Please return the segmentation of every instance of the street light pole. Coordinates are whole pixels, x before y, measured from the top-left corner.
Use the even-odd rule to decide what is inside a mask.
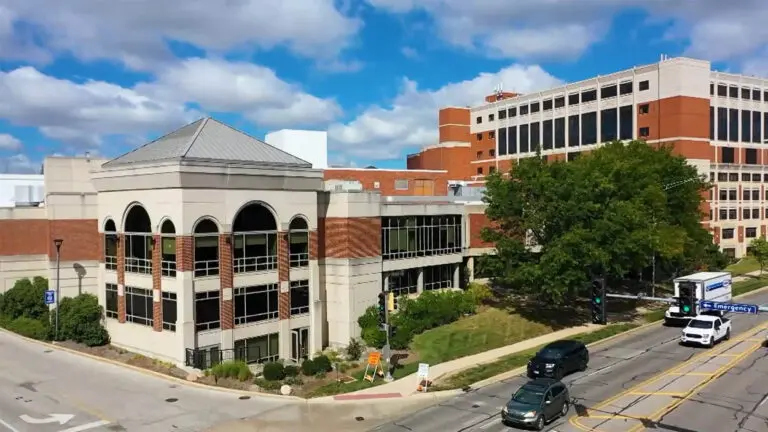
[[[56,249],[56,282],[55,305],[55,341],[58,341],[59,329],[59,312],[60,290],[60,252],[63,241],[63,239],[55,239],[54,242]]]

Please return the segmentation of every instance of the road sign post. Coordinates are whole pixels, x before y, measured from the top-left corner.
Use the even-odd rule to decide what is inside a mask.
[[[46,290],[45,293],[44,297],[44,301],[46,305],[51,305],[55,303],[55,291],[53,290]]]

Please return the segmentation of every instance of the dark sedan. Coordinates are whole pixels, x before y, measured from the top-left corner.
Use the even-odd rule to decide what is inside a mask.
[[[581,342],[573,340],[560,340],[551,343],[542,348],[529,362],[527,368],[527,373],[530,378],[545,377],[551,377],[559,380],[569,373],[576,371],[582,371],[587,369],[589,360],[589,353],[585,345]]]

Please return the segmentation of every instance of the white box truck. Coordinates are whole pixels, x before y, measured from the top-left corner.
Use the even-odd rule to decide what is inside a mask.
[[[706,311],[699,310],[698,301],[705,300],[719,302],[729,302],[732,298],[732,275],[728,272],[702,272],[674,279],[675,297],[680,297],[680,285],[688,285],[692,287],[696,298],[696,315]],[[675,304],[668,308],[665,314],[665,324],[683,323],[691,318],[682,314],[679,310],[678,306]],[[715,314],[722,316],[722,312],[716,312]]]

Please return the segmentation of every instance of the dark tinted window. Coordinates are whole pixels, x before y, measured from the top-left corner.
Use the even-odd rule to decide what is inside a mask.
[[[729,97],[734,98],[738,98],[738,88],[734,86],[730,86],[729,89]]]
[[[554,144],[553,129],[553,120],[545,120],[543,123],[543,149],[548,150],[552,149]]]
[[[597,132],[597,112],[592,112],[590,113],[586,113],[581,115],[582,127],[582,135],[581,144],[584,145],[596,144],[598,139]]]
[[[714,83],[710,83],[710,95],[714,95],[714,89],[715,87]]]
[[[751,90],[747,88],[742,88],[741,91],[741,98],[744,99],[750,99],[751,97]]]
[[[710,139],[713,140],[715,139],[715,126],[716,122],[715,115],[715,108],[711,106],[710,106],[709,110],[710,124]]]
[[[517,127],[513,126],[508,128],[508,144],[507,148],[508,150],[508,154],[516,154],[518,149],[518,144]]]
[[[565,351],[559,347],[545,347],[536,355],[543,359],[558,359],[562,357]]]
[[[600,142],[606,142],[615,141],[618,137],[618,111],[616,108],[601,110],[601,133]]]
[[[520,130],[519,145],[520,153],[525,153],[529,151],[529,125],[521,125]]]
[[[505,110],[499,110],[497,114],[498,114],[498,119],[505,119],[507,115],[507,111]]]
[[[519,111],[520,115],[527,115],[529,112],[529,107],[528,105],[524,105],[519,107]]]
[[[619,107],[619,139],[624,140],[632,140],[632,133],[634,129],[634,124],[633,107],[634,106],[630,105]]]
[[[530,149],[532,151],[538,151],[540,147],[541,131],[541,123],[536,122],[530,124],[530,138],[531,142]]]
[[[757,164],[758,162],[757,149],[751,149],[749,148],[745,150],[745,162],[748,164]]]
[[[763,122],[763,129],[764,133],[763,134],[763,138],[764,142],[768,140],[768,113],[764,113]]]
[[[543,110],[551,110],[553,107],[553,103],[551,99],[549,100],[544,100],[543,103]]]
[[[512,400],[519,403],[537,405],[535,404],[540,404],[544,396],[544,392],[539,388],[530,388],[526,386],[520,389],[513,395]]]
[[[561,108],[565,106],[565,97],[557,97],[554,102],[555,109],[556,108]]]
[[[739,141],[739,113],[737,109],[732,109],[732,107],[729,111],[729,141],[735,142]]]
[[[717,123],[718,127],[717,134],[717,139],[721,141],[727,141],[728,135],[728,119],[727,108],[718,107],[717,112]]]
[[[575,147],[579,146],[580,142],[580,119],[578,115],[572,115],[568,117],[568,147]]]
[[[530,112],[532,113],[536,113],[540,111],[540,103],[536,102],[537,103],[532,103],[530,106]]]
[[[751,137],[752,127],[751,122],[752,116],[751,111],[747,110],[741,110],[741,142],[751,142]]]
[[[759,143],[763,140],[761,138],[762,132],[762,113],[757,111],[752,111],[752,143]]]
[[[596,100],[597,98],[597,91],[595,88],[594,90],[590,90],[582,92],[581,95],[581,99],[582,103],[591,102]]]
[[[570,94],[568,97],[568,101],[569,105],[576,105],[580,103],[580,98],[578,93],[574,93],[576,94]]]
[[[515,107],[513,107],[508,109],[508,116],[511,117],[515,117],[517,114],[517,108]]]
[[[554,148],[565,148],[565,118],[561,117],[556,119],[554,125],[555,129],[554,134]]]
[[[497,142],[498,152],[501,156],[507,154],[507,128],[499,128],[498,133]]]
[[[761,99],[761,94],[760,90],[752,90],[752,100],[756,101],[760,101]]]
[[[602,87],[600,91],[601,100],[602,99],[610,98],[612,97],[616,97],[618,94],[618,90],[617,85],[607,85],[609,86]]]
[[[722,163],[734,163],[735,159],[735,155],[734,148],[730,147],[722,147],[721,158]]]
[[[633,91],[633,87],[632,82],[624,82],[626,83],[621,83],[619,86],[619,93],[622,95],[631,94]]]
[[[644,91],[649,90],[649,82],[648,80],[644,80],[639,83],[639,89],[640,91]]]
[[[727,89],[728,88],[724,85],[718,85],[717,88],[717,95],[722,97],[726,97],[728,92]]]

